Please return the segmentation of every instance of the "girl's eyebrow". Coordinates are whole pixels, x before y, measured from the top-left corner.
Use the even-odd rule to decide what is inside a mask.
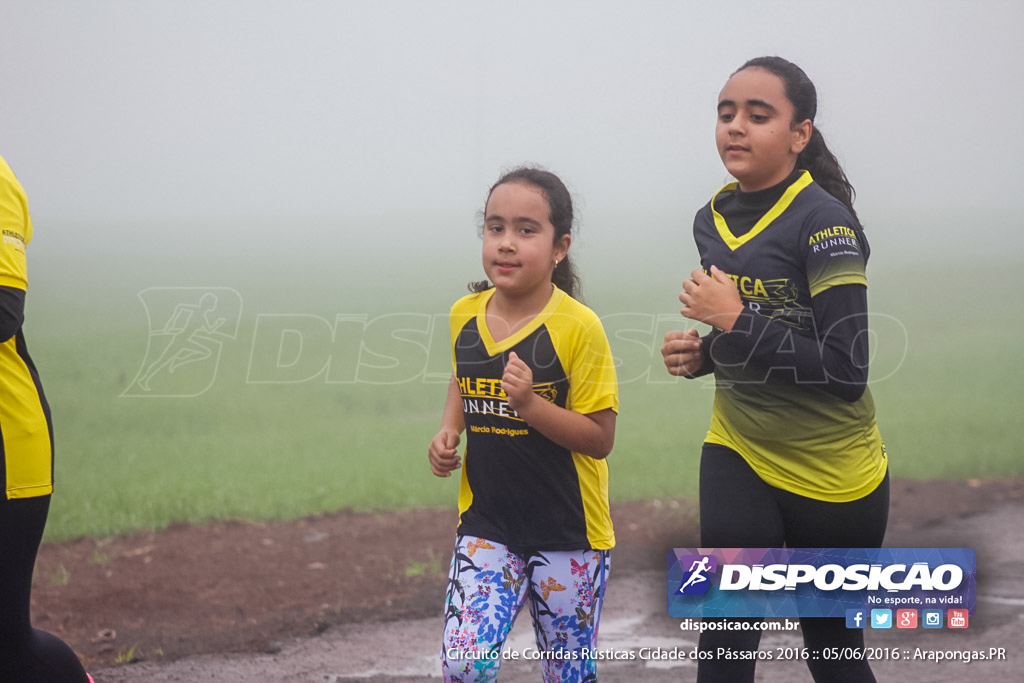
[[[528,217],[518,217],[510,220],[513,223],[526,223],[537,226],[542,225],[537,221]],[[493,220],[498,221],[504,221],[506,220],[502,215],[492,214],[485,217],[485,222]]]
[[[750,107],[760,107],[772,111],[772,112],[777,111],[775,107],[766,101],[758,99],[750,99],[745,101],[745,106]],[[723,100],[719,102],[717,109],[720,111],[726,107],[736,107],[736,103],[732,100]]]

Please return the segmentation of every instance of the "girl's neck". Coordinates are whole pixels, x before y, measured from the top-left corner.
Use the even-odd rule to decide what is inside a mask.
[[[530,323],[537,315],[541,313],[550,300],[554,289],[554,285],[536,290],[525,296],[511,296],[496,288],[487,306],[486,312],[488,328],[494,341],[500,341],[512,335]]]

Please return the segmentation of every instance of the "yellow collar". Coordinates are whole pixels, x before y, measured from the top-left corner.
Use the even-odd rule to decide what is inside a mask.
[[[734,182],[727,184],[714,195],[711,201],[711,208],[717,230],[724,243],[733,251],[752,239],[766,229],[768,225],[787,209],[797,195],[814,180],[808,171],[804,170],[798,178],[790,185],[772,208],[762,216],[760,220],[746,233],[738,238],[730,230],[724,217],[715,210],[714,204],[717,197],[724,192],[734,190],[738,187],[738,183]]]

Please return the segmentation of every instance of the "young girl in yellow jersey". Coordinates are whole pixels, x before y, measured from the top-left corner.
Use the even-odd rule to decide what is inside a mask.
[[[22,328],[27,280],[25,249],[32,236],[32,226],[24,191],[5,161],[0,158],[0,336],[0,478],[4,485],[4,494],[0,499],[0,681],[43,683],[85,683],[90,680],[72,650],[54,635],[32,628],[30,618],[30,598],[34,565],[46,522],[53,485],[52,462],[52,431],[49,408],[34,364],[28,353]]]
[[[614,536],[609,511],[607,457],[613,446],[618,399],[614,362],[598,316],[575,299],[577,280],[569,256],[574,213],[570,194],[557,175],[535,168],[519,168],[504,175],[490,190],[483,217],[483,268],[489,280],[471,286],[473,293],[454,303],[450,315],[454,370],[440,429],[427,450],[432,473],[445,478],[461,466],[460,516],[446,599],[442,670],[446,681],[483,681],[497,678],[503,645],[519,612],[529,606],[546,681],[596,681],[596,640]],[[456,451],[464,431],[467,443],[463,457]]]
[[[732,75],[719,95],[716,139],[721,159],[736,181],[724,187],[696,216],[693,229],[702,264],[682,286],[682,316],[711,325],[713,331],[701,339],[694,329],[668,333],[662,351],[667,368],[674,375],[694,377],[714,372],[717,381],[711,425],[702,450],[700,478],[700,522],[702,547],[879,547],[886,530],[889,494],[887,458],[875,420],[874,405],[867,385],[868,361],[865,265],[870,251],[852,204],[854,190],[813,122],[817,105],[815,88],[801,68],[776,56],[750,60]],[[716,654],[721,647],[738,653],[737,657],[700,659],[697,681],[753,681],[755,657],[742,656],[758,648],[759,630],[703,630],[699,648]],[[801,618],[805,643],[812,653],[832,646],[863,653],[863,630],[847,629],[844,619]],[[831,660],[819,657],[807,661],[815,681],[875,681],[865,660]]]

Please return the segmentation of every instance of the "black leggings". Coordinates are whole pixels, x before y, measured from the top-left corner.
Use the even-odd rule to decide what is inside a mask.
[[[47,518],[50,496],[8,500],[0,494],[0,680],[4,683],[87,683],[88,678],[77,656],[63,641],[48,633],[32,628],[30,620],[30,597],[34,565]]]
[[[831,503],[800,496],[766,484],[735,451],[720,445],[704,443],[700,471],[700,522],[702,547],[737,548],[741,547],[868,548],[881,547],[887,524],[889,504],[889,474],[874,491],[861,499],[844,503]],[[805,645],[810,649],[839,647],[864,648],[863,629],[847,629],[844,618],[800,618]],[[807,662],[814,681],[868,683],[876,681],[866,660],[818,660]],[[754,680],[755,660],[715,658],[698,662],[698,683],[740,683]],[[700,635],[699,648],[716,654],[719,647],[739,651],[757,651],[761,635],[761,631],[707,630]]]

